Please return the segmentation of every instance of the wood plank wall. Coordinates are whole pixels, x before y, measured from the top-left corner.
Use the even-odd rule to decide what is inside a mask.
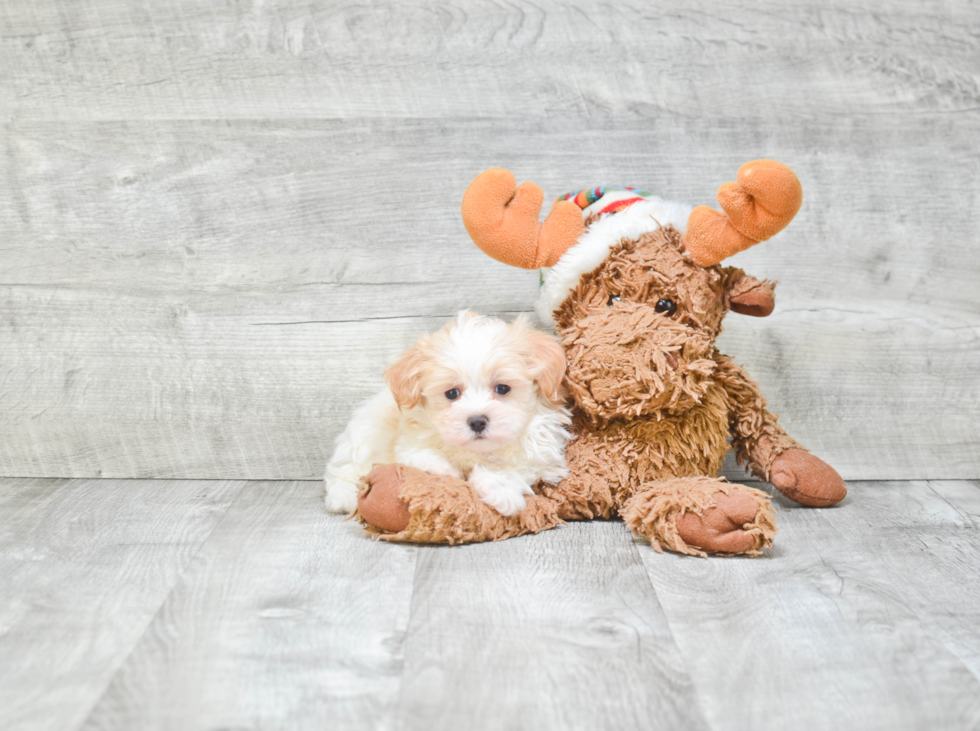
[[[502,166],[541,184],[550,198],[573,188],[605,183],[635,184],[681,201],[714,204],[714,191],[748,159],[772,156],[795,167],[806,197],[799,218],[777,239],[730,260],[757,275],[781,280],[776,314],[762,321],[730,316],[721,346],[753,373],[789,430],[851,479],[980,478],[980,286],[980,12],[972,2],[688,2],[679,4],[563,2],[191,2],[187,0],[12,0],[0,8],[0,474],[8,476],[317,479],[352,406],[379,386],[382,366],[415,338],[464,307],[510,317],[533,306],[538,276],[491,262],[470,243],[458,217],[459,202],[469,180],[487,166]]]

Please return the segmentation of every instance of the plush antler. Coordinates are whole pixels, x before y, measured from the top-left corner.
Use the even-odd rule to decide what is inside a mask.
[[[763,159],[747,163],[739,169],[736,182],[729,182],[719,188],[717,198],[725,214],[704,206],[697,207],[690,215],[684,240],[688,251],[694,260],[703,266],[711,266],[778,233],[792,220],[802,204],[802,190],[799,180],[789,167],[776,161]]]
[[[584,229],[582,210],[570,201],[557,202],[542,225],[539,220],[543,199],[542,189],[529,181],[516,186],[515,176],[507,170],[493,168],[483,172],[473,180],[463,197],[462,214],[464,224],[473,241],[488,255],[508,265],[529,269],[554,265],[563,253],[573,246]]]

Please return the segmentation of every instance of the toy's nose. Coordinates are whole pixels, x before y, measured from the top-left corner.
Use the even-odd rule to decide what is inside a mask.
[[[467,422],[472,431],[478,434],[482,433],[486,428],[490,420],[484,415],[470,416]]]

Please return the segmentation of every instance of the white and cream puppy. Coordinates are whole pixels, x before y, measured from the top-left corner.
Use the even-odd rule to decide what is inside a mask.
[[[327,511],[349,514],[356,506],[360,479],[376,464],[402,463],[433,474],[466,479],[482,500],[506,516],[521,512],[535,482],[557,483],[568,473],[564,454],[570,421],[561,384],[566,366],[564,351],[554,337],[533,329],[522,315],[512,324],[463,311],[440,331],[423,336],[384,372],[387,388],[359,406],[339,438],[325,474]]]

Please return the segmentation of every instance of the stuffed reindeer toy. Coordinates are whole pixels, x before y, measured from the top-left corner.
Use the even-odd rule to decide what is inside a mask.
[[[636,189],[603,187],[564,196],[541,224],[542,189],[528,182],[516,187],[513,174],[501,169],[486,170],[473,181],[462,200],[463,221],[474,242],[488,255],[511,266],[544,269],[536,310],[543,321],[553,323],[568,359],[564,378],[573,418],[567,453],[568,475],[556,485],[539,483],[520,514],[505,517],[478,499],[466,482],[398,465],[377,466],[363,481],[358,517],[376,537],[397,541],[456,543],[493,540],[541,531],[568,520],[621,517],[634,533],[647,539],[653,547],[688,554],[759,555],[776,534],[775,516],[767,493],[718,478],[730,442],[738,462],[796,502],[815,507],[834,505],[846,496],[846,486],[835,470],[808,452],[781,428],[752,379],[714,344],[727,312],[766,317],[774,309],[773,282],[758,280],[721,261],[782,231],[800,208],[803,193],[795,173],[777,161],[758,160],[742,166],[735,182],[722,185],[717,196],[724,213],[670,202]]]

